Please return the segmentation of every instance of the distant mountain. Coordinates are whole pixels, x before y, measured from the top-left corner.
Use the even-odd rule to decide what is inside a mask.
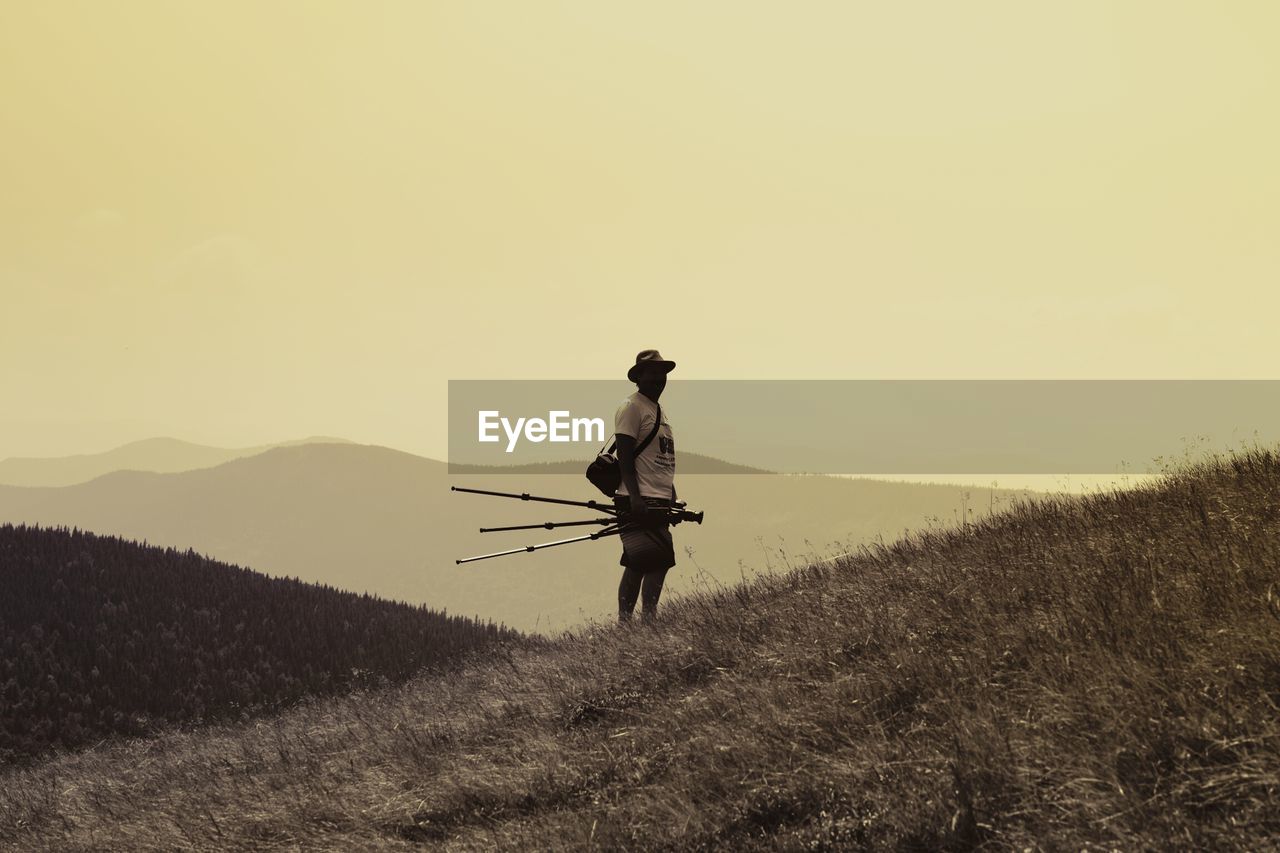
[[[346,443],[342,438],[316,437],[246,448],[223,448],[202,445],[167,437],[156,437],[133,442],[102,453],[42,458],[13,457],[0,460],[0,485],[37,486],[62,486],[85,482],[112,471],[127,470],[170,473],[210,467],[235,459],[258,454],[270,449],[308,443]]]
[[[51,748],[73,748],[114,735],[141,735],[167,724],[239,718],[281,707],[303,698],[404,679],[426,665],[444,664],[515,633],[496,626],[293,580],[271,579],[252,571],[208,560],[188,551],[165,550],[81,532],[2,525],[0,529],[0,727],[0,764],[26,760]]]
[[[568,474],[582,476],[590,460],[578,460],[499,466],[451,463],[448,468],[449,475],[486,474]],[[681,475],[696,474],[764,474],[777,473],[768,470],[729,462],[710,456],[682,451],[679,456],[679,471]]]
[[[0,487],[0,521],[72,526],[198,552],[274,575],[289,576],[491,619],[524,630],[553,631],[615,612],[620,550],[617,538],[568,545],[458,566],[456,558],[586,534],[590,527],[479,534],[478,527],[592,518],[590,510],[450,492],[450,484],[581,500],[601,497],[581,476],[517,474],[449,476],[447,464],[379,446],[348,444],[308,444],[275,449],[210,468],[171,474],[118,471],[83,484],[59,488]],[[783,569],[791,562],[839,553],[878,538],[895,539],[906,529],[954,520],[963,507],[981,513],[1014,497],[1015,493],[957,487],[794,475],[702,475],[678,476],[679,497],[707,515],[704,525],[681,524],[674,529],[678,564],[666,581],[670,594],[738,580],[745,574]]]

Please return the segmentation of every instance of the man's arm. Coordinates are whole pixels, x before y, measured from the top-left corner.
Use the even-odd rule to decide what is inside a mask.
[[[615,437],[618,461],[621,475],[629,499],[631,515],[638,520],[646,515],[647,507],[640,492],[635,466],[635,448],[637,444],[636,439],[629,435],[619,433]]]

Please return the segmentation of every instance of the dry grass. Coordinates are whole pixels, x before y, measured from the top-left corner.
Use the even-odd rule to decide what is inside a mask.
[[[1280,456],[1257,449],[1201,464],[1138,490],[1026,503],[961,531],[929,531],[852,557],[673,601],[659,626],[599,627],[554,641],[507,646],[448,679],[427,674],[400,688],[314,704],[256,724],[105,747],[0,778],[0,842],[21,849],[371,848],[432,844],[455,849],[904,849],[1266,848],[1280,832],[1280,616],[1270,595],[1280,576]]]

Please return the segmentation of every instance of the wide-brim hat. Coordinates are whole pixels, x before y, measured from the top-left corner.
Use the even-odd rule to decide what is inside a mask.
[[[659,365],[669,372],[675,368],[676,362],[662,359],[659,351],[653,349],[640,351],[636,357],[636,364],[628,370],[627,377],[629,381],[636,382],[638,372],[643,366],[653,364]]]

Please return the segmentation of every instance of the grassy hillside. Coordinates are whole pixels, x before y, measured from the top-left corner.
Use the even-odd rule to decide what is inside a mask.
[[[513,631],[434,611],[289,580],[268,578],[252,571],[211,561],[191,552],[161,549],[78,531],[2,526],[0,533],[0,764],[27,761],[52,749],[77,748],[113,736],[150,734],[172,724],[246,718],[282,708],[303,698],[403,680],[422,667],[447,663],[495,642],[515,638]]]
[[[545,530],[480,535],[477,528],[591,517],[589,511],[449,492],[450,484],[578,499],[600,497],[581,475],[449,475],[446,464],[383,447],[348,444],[310,444],[274,450],[207,469],[171,474],[120,471],[67,488],[0,487],[0,521],[72,526],[197,552],[273,575],[287,576],[492,619],[522,630],[553,631],[609,614],[616,606],[620,548],[615,541],[569,546],[457,567],[455,559],[562,537]],[[680,496],[708,514],[705,526],[683,525],[675,531],[679,565],[667,581],[674,593],[782,566],[777,550],[841,552],[860,542],[897,538],[905,527],[923,527],[931,516],[949,518],[961,504],[962,488],[808,476],[754,475],[681,475]],[[985,511],[991,502],[1011,495],[974,489],[970,505]]]
[[[1264,848],[1280,833],[1280,615],[1272,591],[1280,576],[1280,456],[1256,450],[1199,467],[1131,492],[1023,504],[963,531],[928,531],[848,558],[674,602],[658,626],[598,627],[538,649],[505,649],[455,677],[424,676],[401,687],[293,711],[268,723],[106,748],[0,778],[0,841],[25,849],[262,847],[395,848],[430,842],[456,849],[906,849]]]

